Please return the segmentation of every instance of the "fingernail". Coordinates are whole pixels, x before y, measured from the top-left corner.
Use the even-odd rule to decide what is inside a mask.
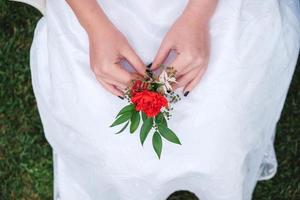
[[[125,97],[119,96],[118,97],[123,100],[124,98]]]
[[[145,67],[150,68],[151,68],[152,64],[152,62]]]
[[[184,94],[185,98],[189,93],[189,91],[186,91]]]

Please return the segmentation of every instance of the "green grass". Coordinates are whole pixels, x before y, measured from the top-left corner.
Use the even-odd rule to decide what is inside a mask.
[[[37,21],[41,16],[35,9],[20,3],[16,3],[0,0],[0,94],[0,186],[0,200],[45,200],[52,199],[52,160],[51,149],[45,139],[32,90],[29,63],[29,49],[31,44],[34,28]],[[288,96],[277,131],[276,144],[276,149],[279,165],[278,171],[275,177],[268,181],[259,182],[255,191],[254,200],[296,200],[300,199],[300,173],[299,146],[300,139],[298,135],[300,132],[300,83],[299,68],[297,68]],[[186,199],[194,199],[187,197],[187,193],[179,192],[174,195],[173,200]]]

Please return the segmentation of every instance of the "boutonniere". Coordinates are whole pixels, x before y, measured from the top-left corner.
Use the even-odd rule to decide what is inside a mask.
[[[176,77],[175,79],[176,70],[172,67],[165,67],[161,64],[162,71],[159,76],[154,73],[148,68],[143,78],[132,80],[129,86],[125,90],[124,98],[128,100],[128,105],[124,106],[118,113],[114,122],[109,126],[112,127],[123,124],[123,126],[116,134],[123,132],[129,125],[129,129],[130,133],[134,133],[138,128],[141,122],[142,124],[139,130],[141,144],[143,145],[150,132],[152,132],[152,143],[154,150],[160,160],[163,145],[162,141],[164,139],[170,142],[181,145],[179,138],[177,136],[168,126],[167,120],[169,120],[171,116],[171,112],[173,109],[172,105],[182,98],[172,90],[172,83],[176,83]]]

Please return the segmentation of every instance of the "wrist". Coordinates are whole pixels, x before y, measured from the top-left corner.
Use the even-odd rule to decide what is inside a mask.
[[[206,25],[208,24],[213,14],[215,9],[218,2],[218,0],[189,0],[189,1],[185,10],[183,14],[192,19],[197,21],[198,24],[200,22],[201,24]]]
[[[111,22],[107,20],[108,21],[101,21],[103,20],[93,18],[93,22],[89,22],[91,23],[85,25],[84,28],[86,31],[89,37],[94,37],[92,36],[100,37],[105,34],[109,33],[113,28],[113,26]]]
[[[102,13],[95,10],[95,11],[90,13],[80,20],[80,23],[89,35],[103,31],[108,27],[111,26],[111,23],[107,17]]]
[[[83,28],[84,28],[88,35],[91,35],[98,34],[108,29],[110,28],[108,27],[113,27],[112,23],[110,21],[96,1],[91,1],[87,4],[79,4],[74,5],[74,2],[78,3],[79,1],[69,1],[71,7],[72,5],[72,8],[79,22]]]
[[[101,16],[102,17],[96,18],[92,18],[89,23],[90,24],[86,24],[84,27],[89,38],[107,38],[111,37],[112,33],[114,33],[116,30],[115,26],[112,23],[109,19],[105,17],[105,18]]]

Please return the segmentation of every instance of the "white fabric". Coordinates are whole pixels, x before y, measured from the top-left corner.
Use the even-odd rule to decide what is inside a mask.
[[[138,133],[130,134],[126,131],[118,135],[113,135],[116,130],[109,127],[117,111],[127,103],[110,94],[96,80],[89,66],[89,53],[87,35],[67,3],[62,0],[48,0],[45,16],[39,21],[35,31],[31,52],[31,69],[33,86],[46,137],[55,152],[55,199],[68,200],[164,200],[175,190],[188,190],[193,192],[202,200],[250,200],[257,181],[273,177],[278,167],[273,147],[276,124],[280,116],[295,67],[300,41],[300,12],[298,0],[220,0],[211,22],[211,57],[207,71],[199,84],[188,96],[175,105],[175,110],[169,124],[181,140],[181,146],[164,141],[161,160],[157,159],[151,144],[151,133],[142,148]],[[151,62],[165,34],[187,4],[186,0],[145,0],[141,1],[135,0],[98,0],[101,6],[112,21],[128,39],[130,43],[145,63]]]

